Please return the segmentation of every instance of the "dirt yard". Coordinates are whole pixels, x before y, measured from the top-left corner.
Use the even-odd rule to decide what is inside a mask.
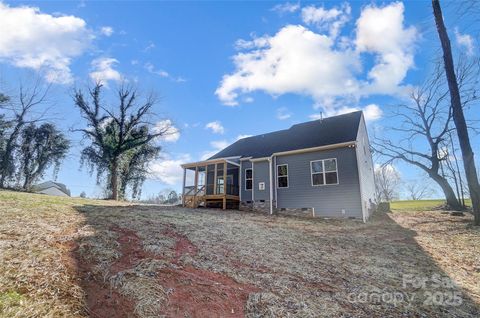
[[[480,304],[480,229],[471,227],[471,216],[453,217],[438,211],[400,211],[376,216],[367,224],[352,220],[312,220],[289,217],[266,216],[236,211],[194,210],[77,199],[66,199],[44,196],[0,191],[0,317],[325,317],[478,317]]]

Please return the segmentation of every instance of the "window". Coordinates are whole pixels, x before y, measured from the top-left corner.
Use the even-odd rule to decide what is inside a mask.
[[[311,163],[311,170],[312,186],[328,185],[333,184],[338,184],[337,160],[335,158],[329,159],[313,161]]]
[[[250,169],[245,169],[245,190],[252,190],[253,180],[252,181],[253,173],[252,169],[248,168]]]
[[[282,165],[278,165],[277,168],[277,187],[280,188],[288,188],[288,165],[286,164]]]

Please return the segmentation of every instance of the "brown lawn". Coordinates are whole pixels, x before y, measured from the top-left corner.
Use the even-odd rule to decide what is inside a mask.
[[[236,211],[196,210],[79,199],[67,199],[38,195],[0,191],[0,317],[244,317],[478,317],[480,304],[480,229],[471,226],[471,216],[453,217],[438,211],[401,211],[376,216],[367,224],[352,220],[316,220],[261,215]]]

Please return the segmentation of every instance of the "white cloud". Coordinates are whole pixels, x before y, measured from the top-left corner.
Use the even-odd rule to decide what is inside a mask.
[[[103,57],[95,59],[91,62],[92,70],[89,74],[90,77],[93,81],[101,83],[108,86],[108,82],[112,80],[117,82],[122,80],[122,76],[118,71],[114,69],[115,65],[119,63],[117,59],[106,57]]]
[[[229,146],[231,144],[226,140],[217,140],[219,141],[214,141],[210,142],[210,146],[214,149],[207,151],[203,152],[202,157],[201,155],[201,160],[206,160],[214,155],[223,149]]]
[[[151,41],[150,41],[147,46],[143,49],[143,52],[147,52],[155,48],[156,47],[155,43],[154,43]]]
[[[108,26],[105,26],[100,29],[101,34],[105,35],[105,36],[109,37],[114,33],[114,29],[112,27]]]
[[[287,3],[279,4],[275,5],[271,10],[276,12],[280,14],[289,13],[293,13],[299,10],[300,9],[300,5],[299,3],[295,3],[285,2]]]
[[[145,62],[144,68],[150,73],[158,75],[161,77],[167,78],[170,76],[169,73],[163,70],[156,70],[153,64],[149,62],[147,62],[146,64]]]
[[[372,5],[365,7],[362,11],[357,23],[356,47],[359,52],[374,53],[377,57],[376,63],[368,74],[368,78],[373,81],[364,88],[366,93],[382,93],[387,94],[398,93],[400,84],[405,77],[408,71],[414,64],[414,45],[418,35],[417,30],[413,27],[404,28],[404,5],[400,2],[396,2],[384,7],[376,7]]]
[[[254,41],[259,43],[268,42],[268,47],[256,47],[251,51],[238,53],[233,58],[237,70],[232,74],[224,76],[216,94],[225,105],[233,106],[238,105],[237,99],[240,93],[249,93],[256,90],[262,90],[272,95],[281,95],[287,93],[294,93],[308,95],[318,99],[328,96],[343,95],[358,91],[358,84],[351,72],[359,68],[355,53],[351,51],[336,51],[332,48],[333,42],[329,37],[315,33],[300,25],[288,25],[280,30],[277,34],[271,37],[264,37],[262,41]]]
[[[218,134],[222,134],[226,131],[225,130],[220,121],[214,121],[206,124],[205,129],[209,129],[214,133]]]
[[[178,83],[182,83],[187,81],[185,78],[181,77],[175,77],[170,74],[166,71],[161,69],[156,69],[154,65],[152,63],[148,62],[144,64],[144,67],[149,73],[157,75],[163,78],[167,78],[173,81]],[[139,62],[135,60],[137,64]]]
[[[165,120],[162,120],[156,123],[154,130],[155,133],[163,132],[165,134],[159,138],[160,141],[171,142],[177,142],[181,135],[179,129],[173,125],[172,121],[168,119]]]
[[[245,134],[240,134],[242,135],[238,135],[236,139],[237,140],[243,139],[246,138],[250,137],[253,135]]]
[[[18,67],[43,71],[48,82],[67,84],[73,81],[70,66],[72,59],[81,55],[87,50],[94,37],[92,31],[88,29],[84,20],[74,16],[57,16],[41,13],[38,8],[29,6],[13,7],[0,2],[0,61],[6,62]]]
[[[150,175],[149,179],[158,180],[165,184],[170,185],[179,185],[182,183],[183,173],[183,169],[181,168],[181,164],[188,163],[191,159],[190,155],[186,154],[182,154],[177,157],[168,157],[164,159],[160,159],[153,162],[149,167]]]
[[[233,58],[235,69],[233,73],[224,75],[220,84],[215,93],[222,103],[229,106],[237,106],[240,96],[256,91],[262,91],[274,97],[290,93],[312,97],[316,108],[323,108],[326,113],[334,113],[346,105],[350,108],[359,104],[362,98],[376,94],[401,94],[406,90],[402,83],[407,73],[414,65],[414,48],[418,35],[415,28],[404,26],[404,7],[402,3],[393,3],[384,7],[365,6],[356,22],[356,31],[353,37],[337,36],[339,29],[351,13],[348,5],[334,9],[307,7],[309,11],[305,11],[304,18],[310,23],[320,23],[321,28],[330,31],[329,35],[315,32],[300,25],[287,25],[271,36],[255,37],[250,41],[242,40],[235,44],[240,51]],[[362,63],[365,59],[363,55],[369,54],[374,60],[374,65],[369,69]]]
[[[276,110],[276,115],[277,119],[281,120],[285,120],[291,117],[291,112],[285,107],[281,107]]]
[[[322,118],[334,116],[354,112],[362,109],[366,122],[372,122],[378,120],[382,118],[383,112],[379,106],[375,104],[370,104],[362,108],[356,107],[346,107],[346,106],[334,109],[331,109],[322,114],[320,113],[311,114],[309,117],[312,120],[317,120]]]
[[[334,38],[338,35],[343,25],[349,21],[351,12],[351,8],[349,4],[345,3],[340,7],[335,7],[331,9],[326,9],[323,7],[316,7],[312,5],[302,8],[302,19],[305,24],[310,25],[314,25],[320,30],[324,31],[328,31],[331,37]]]
[[[455,35],[456,41],[458,45],[465,48],[466,50],[467,55],[471,56],[474,52],[474,41],[472,37],[468,34],[461,34],[456,27],[454,31]]]

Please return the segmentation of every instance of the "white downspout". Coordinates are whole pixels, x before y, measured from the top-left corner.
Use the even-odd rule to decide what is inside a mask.
[[[274,214],[273,213],[273,190],[272,185],[273,181],[272,176],[272,156],[268,159],[269,163],[269,187],[270,209],[270,215]]]

